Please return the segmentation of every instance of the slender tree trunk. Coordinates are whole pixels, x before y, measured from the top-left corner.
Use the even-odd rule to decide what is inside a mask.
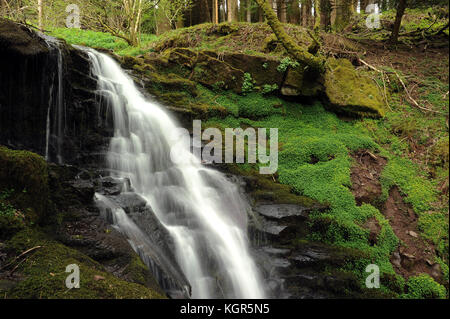
[[[300,22],[300,14],[301,16],[299,0],[292,0],[291,6],[289,12],[289,17],[288,21],[293,24],[299,24]]]
[[[38,27],[40,31],[43,31],[43,0],[38,0]]]
[[[369,5],[369,0],[360,0],[360,9],[361,13],[366,13],[367,6]]]
[[[219,5],[218,0],[213,0],[213,21],[211,21],[215,24],[218,24],[219,22]]]
[[[277,0],[276,5],[277,3],[277,12],[280,22],[285,23],[287,22],[287,13],[286,0]]]
[[[203,0],[202,7],[203,14],[201,15],[204,17],[202,22],[212,22],[212,18],[211,13],[209,2],[208,0]]]
[[[314,14],[315,18],[314,27],[314,31],[318,34],[321,26],[321,21],[320,4],[320,0],[314,0]]]
[[[407,4],[407,0],[399,0],[399,2],[397,8],[396,18],[394,24],[394,28],[392,34],[390,38],[390,42],[395,43],[398,41],[398,38],[402,20]]]
[[[298,45],[294,40],[294,39],[287,34],[272,8],[269,5],[265,0],[255,0],[262,9],[263,10],[267,20],[267,22],[270,26],[275,34],[277,38],[282,44],[285,47],[286,51],[298,61],[310,67],[311,69],[321,73],[325,72],[325,60],[321,57],[315,56],[307,51],[306,49]]]
[[[252,0],[247,0],[246,15],[246,21],[250,23],[252,22]]]
[[[332,6],[331,23],[336,31],[340,31],[344,29],[350,22],[351,18],[353,14],[353,0],[334,0],[334,4]]]
[[[328,31],[331,23],[330,21],[331,19],[331,5],[330,0],[320,0],[320,4],[321,22],[322,28]]]
[[[237,0],[227,0],[227,16],[228,22],[234,22],[238,21],[238,9]]]
[[[302,0],[302,26],[305,27],[309,27],[310,25],[311,18],[312,12],[311,0]]]

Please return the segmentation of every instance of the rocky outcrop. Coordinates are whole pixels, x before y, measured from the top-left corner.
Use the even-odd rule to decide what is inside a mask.
[[[85,54],[62,41],[46,37],[24,26],[1,19],[0,24],[0,143],[14,148],[30,150],[43,156],[48,155],[50,160],[74,164],[92,164],[97,161],[112,134],[110,126],[104,125],[108,118],[106,108],[98,107],[95,92],[97,83],[90,75],[90,64]]]
[[[8,297],[31,298],[38,298],[38,292],[44,298],[74,296],[61,294],[67,289],[55,276],[64,275],[66,266],[75,262],[82,266],[83,289],[80,293],[80,298],[114,298],[114,287],[123,287],[115,295],[131,298],[143,297],[152,298],[162,298],[165,294],[152,273],[142,262],[129,244],[128,239],[114,228],[101,214],[93,199],[94,192],[104,185],[98,182],[98,175],[92,171],[79,169],[73,166],[48,165],[42,157],[27,151],[13,151],[0,146],[0,284],[0,291]],[[16,256],[29,249],[40,249],[38,256],[32,256],[31,266],[19,267],[21,263]],[[95,290],[93,281],[106,280],[109,286]],[[48,283],[42,285],[39,291],[33,288],[39,280],[44,280],[43,275]],[[96,278],[90,277],[90,273],[95,273]],[[15,261],[19,262],[16,267]]]
[[[382,94],[376,85],[370,78],[360,75],[348,60],[329,59],[327,69],[324,74],[318,74],[306,66],[286,58],[282,59],[267,55],[256,55],[228,52],[217,52],[209,50],[198,50],[176,47],[167,49],[159,53],[151,53],[134,60],[131,66],[128,58],[124,58],[122,62],[124,66],[140,71],[151,70],[159,74],[168,74],[171,78],[178,77],[183,80],[201,84],[213,90],[231,90],[238,94],[246,94],[249,89],[265,93],[278,94],[283,97],[300,99],[309,98],[320,99],[333,112],[349,115],[358,116],[381,117],[385,115],[385,106]]]
[[[325,74],[325,91],[330,103],[330,108],[335,111],[341,113],[351,113],[363,116],[383,117],[385,114],[385,106],[382,94],[370,78],[359,75],[355,70],[352,64],[347,59],[329,59],[328,63],[329,68]]]

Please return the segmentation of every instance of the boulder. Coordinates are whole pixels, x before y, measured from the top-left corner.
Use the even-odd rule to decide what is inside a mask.
[[[345,59],[336,59],[332,58],[328,60],[328,67],[324,77],[325,85],[325,93],[330,103],[330,107],[334,112],[354,115],[374,117],[383,117],[385,114],[385,105],[382,94],[376,84],[369,78],[358,74],[351,63]]]
[[[238,69],[219,59],[216,53],[211,51],[203,51],[199,53],[194,70],[193,80],[210,88],[219,88],[228,90],[232,90],[237,93],[241,93],[244,79],[244,72],[242,70]]]

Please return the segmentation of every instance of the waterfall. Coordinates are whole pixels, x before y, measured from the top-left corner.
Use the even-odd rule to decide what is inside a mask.
[[[171,146],[175,144],[177,124],[158,104],[145,98],[134,84],[132,80],[113,59],[92,49],[84,48],[91,60],[93,75],[98,78],[98,94],[107,101],[113,114],[114,128],[114,136],[111,140],[107,157],[107,164],[113,178],[128,179],[131,185],[131,189],[144,199],[173,240],[177,262],[192,289],[192,298],[240,298],[249,299],[266,297],[265,286],[252,257],[247,236],[247,214],[249,207],[240,195],[238,186],[226,179],[224,175],[201,165],[201,161],[192,154],[189,144],[176,151],[185,159],[180,163],[171,159]],[[146,240],[146,234],[127,215],[121,208],[111,209],[117,227],[128,237],[133,247],[141,247]],[[97,201],[111,208],[113,204],[104,196],[96,194]]]
[[[54,151],[58,165],[63,163],[62,150],[62,146],[64,138],[64,132],[66,115],[66,111],[64,98],[63,69],[63,58],[60,46],[59,40],[41,33],[39,35],[46,43],[51,53],[51,57],[55,60],[57,67],[53,72],[50,72],[52,79],[50,86],[50,99],[47,111],[46,130],[45,155],[45,159],[48,161],[52,160],[50,153],[50,146],[53,146]],[[56,91],[54,89],[56,85]]]

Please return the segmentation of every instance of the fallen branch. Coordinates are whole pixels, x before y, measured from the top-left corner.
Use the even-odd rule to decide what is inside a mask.
[[[29,249],[22,253],[18,256],[14,258],[15,259],[0,269],[1,270],[5,269],[13,264],[19,259],[29,253],[35,250],[44,247],[42,246],[36,246],[34,247]],[[15,269],[17,267],[16,265]]]
[[[430,109],[420,106],[417,102],[410,94],[405,84],[398,74],[397,72],[393,71],[402,85],[408,98],[414,105],[415,106],[421,110],[435,113],[442,114],[446,114],[444,113]]]

